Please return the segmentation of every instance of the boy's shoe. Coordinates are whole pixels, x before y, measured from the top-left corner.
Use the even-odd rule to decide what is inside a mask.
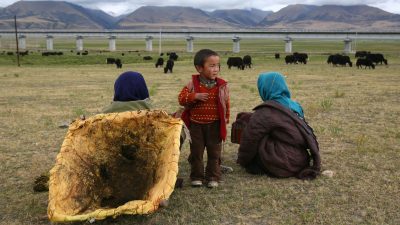
[[[232,173],[233,172],[233,168],[228,166],[220,165],[221,171],[223,174]]]
[[[199,187],[203,185],[201,180],[194,180],[192,181],[191,182],[191,186],[194,187]]]
[[[208,188],[215,188],[219,186],[217,185],[219,185],[217,181],[209,181],[207,185]]]

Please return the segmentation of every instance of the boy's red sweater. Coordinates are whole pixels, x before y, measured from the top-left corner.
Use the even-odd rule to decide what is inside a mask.
[[[217,78],[217,85],[213,88],[209,89],[200,83],[199,79],[199,75],[193,75],[191,82],[183,88],[178,98],[180,104],[186,107],[184,114],[182,118],[185,122],[188,127],[190,121],[201,123],[210,123],[220,119],[221,137],[224,141],[226,138],[226,125],[229,121],[229,106],[229,95],[228,91],[227,84],[223,79]],[[209,93],[209,97],[206,102],[202,102],[195,99],[195,93]],[[220,96],[222,92],[224,96]]]
[[[199,92],[202,93],[207,93],[209,94],[208,98],[205,102],[199,101],[196,104],[195,103],[191,109],[190,114],[190,120],[197,123],[201,123],[203,124],[210,123],[214,121],[219,120],[218,103],[218,90],[217,86],[214,87],[210,89],[206,88],[205,86],[200,84],[199,87]],[[181,93],[182,96],[186,95],[190,95],[193,93],[187,93],[190,91],[186,88],[184,88],[184,89]]]

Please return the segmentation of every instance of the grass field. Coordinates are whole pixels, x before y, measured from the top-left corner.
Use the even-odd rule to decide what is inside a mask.
[[[189,186],[189,166],[187,160],[189,148],[186,142],[180,157],[180,177],[185,178],[184,187],[173,192],[168,206],[149,216],[125,216],[96,222],[96,224],[400,224],[399,204],[400,196],[400,41],[358,41],[357,49],[383,53],[389,62],[389,66],[377,66],[375,70],[331,66],[326,64],[327,54],[341,52],[345,45],[340,41],[299,41],[293,43],[293,51],[308,52],[311,61],[306,65],[285,65],[283,59],[275,60],[272,53],[283,51],[284,41],[241,40],[241,56],[250,53],[253,57],[254,68],[241,71],[227,68],[226,61],[232,48],[231,40],[195,40],[195,50],[205,47],[218,50],[222,58],[221,76],[229,82],[231,95],[231,122],[239,111],[249,111],[261,102],[255,83],[259,73],[263,71],[278,71],[287,76],[287,82],[294,98],[302,104],[307,120],[314,129],[319,142],[322,160],[322,169],[335,171],[332,178],[321,176],[313,181],[303,181],[295,179],[275,179],[264,176],[249,175],[235,163],[238,146],[227,141],[224,146],[223,164],[234,167],[235,172],[223,176],[224,182],[216,189],[199,188],[194,189]],[[178,109],[177,94],[195,72],[192,63],[193,54],[185,53],[185,42],[169,40],[163,43],[163,51],[175,50],[180,57],[175,65],[173,74],[163,74],[161,69],[154,68],[158,46],[154,40],[153,53],[146,53],[144,40],[131,43],[117,40],[118,53],[98,52],[108,48],[106,42],[95,40],[84,44],[89,48],[89,56],[78,56],[74,53],[43,58],[37,50],[43,50],[45,42],[38,41],[33,54],[21,58],[22,67],[15,67],[15,56],[0,55],[0,224],[50,224],[46,215],[48,193],[34,193],[32,189],[34,178],[52,167],[67,129],[57,128],[62,123],[78,117],[81,113],[89,116],[97,113],[112,101],[114,80],[123,71],[132,70],[141,72],[145,78],[155,105],[170,112]],[[124,63],[122,71],[111,65],[105,65],[105,57],[120,56],[122,51],[136,51],[120,57]],[[66,52],[74,47],[74,42],[66,40],[58,44]],[[155,60],[148,62],[142,61],[143,55],[151,55]],[[8,51],[4,40],[2,50]],[[355,62],[354,55],[350,57]]]

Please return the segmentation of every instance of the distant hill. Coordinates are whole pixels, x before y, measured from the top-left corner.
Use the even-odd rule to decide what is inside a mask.
[[[240,26],[256,26],[268,15],[274,13],[271,11],[264,11],[256,9],[247,10],[237,9],[229,9],[225,10],[216,10],[210,13],[210,16],[224,20]]]
[[[282,9],[275,13],[268,15],[258,24],[263,27],[280,28],[298,28],[324,30],[336,29],[383,30],[400,29],[400,15],[387,12],[377,8],[364,5],[345,6],[331,5],[318,6],[310,5],[290,5]]]
[[[79,11],[87,15],[89,19],[90,19],[98,24],[99,24],[105,28],[110,29],[112,29],[117,21],[118,19],[106,13],[101,10],[97,10],[85,8],[81,6],[77,5],[71,4],[73,8],[74,7]]]
[[[17,15],[18,21],[18,27],[24,29],[95,29],[112,28],[116,18],[110,16],[102,11],[89,9],[67,2],[43,1],[19,1],[11,5],[0,10],[0,29],[7,29],[13,26],[13,19],[14,15]]]
[[[89,30],[122,29],[188,29],[192,30],[201,29],[223,29],[228,30],[257,28],[262,29],[272,29],[276,28],[283,29],[334,30],[386,31],[400,31],[400,15],[389,13],[380,9],[364,5],[345,6],[331,5],[320,6],[299,4],[295,5],[290,5],[276,12],[253,9],[230,9],[208,12],[191,7],[169,6],[162,7],[150,6],[143,6],[130,13],[116,17],[110,15],[100,10],[89,9],[78,5],[63,1],[19,1],[11,5],[0,9],[0,29],[13,29],[14,24],[13,17],[17,15],[19,29],[29,29],[44,30],[48,29],[69,30]]]
[[[228,22],[217,18],[212,17],[202,10],[189,7],[168,6],[164,7],[149,6],[145,6],[139,8],[130,14],[126,15],[125,17],[118,21],[117,26],[124,29],[133,28],[184,28],[227,28],[235,25]]]

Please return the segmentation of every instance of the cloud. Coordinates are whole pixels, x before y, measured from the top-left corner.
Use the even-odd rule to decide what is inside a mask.
[[[324,5],[330,4],[331,5],[359,5],[364,4],[379,8],[389,12],[400,14],[400,0],[277,0],[273,1],[257,0],[249,0],[245,1],[241,0],[202,0],[200,1],[186,0],[115,0],[111,1],[107,0],[65,0],[82,6],[96,9],[100,9],[106,12],[111,12],[114,14],[119,15],[132,12],[142,6],[181,6],[198,8],[207,11],[211,11],[219,9],[246,9],[255,8],[265,10],[271,10],[275,12],[288,5],[295,4]],[[1,0],[0,7],[5,7],[17,1],[15,0]],[[63,0],[52,0],[55,1],[65,1]]]

